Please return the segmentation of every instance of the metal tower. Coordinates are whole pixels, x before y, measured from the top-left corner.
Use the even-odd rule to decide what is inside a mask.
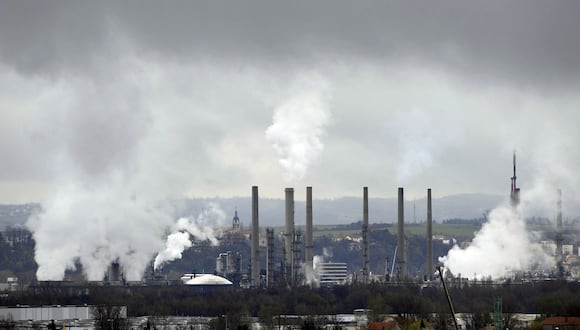
[[[516,208],[519,204],[520,200],[519,196],[520,190],[517,186],[517,181],[516,183],[517,178],[516,173],[516,153],[514,149],[513,156],[513,175],[511,178],[511,188],[510,199],[512,207]]]
[[[502,308],[502,297],[500,296],[496,296],[494,300],[494,312],[493,316],[494,326],[496,330],[500,330],[504,329],[504,324]]]

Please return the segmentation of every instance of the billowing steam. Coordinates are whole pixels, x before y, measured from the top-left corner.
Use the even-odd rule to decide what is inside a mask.
[[[531,269],[535,266],[543,266],[550,263],[550,258],[534,241],[530,232],[526,229],[526,225],[520,210],[505,206],[500,206],[489,213],[488,220],[476,234],[470,245],[463,249],[456,245],[448,252],[447,256],[439,258],[440,262],[455,275],[470,278],[500,278],[508,276],[518,271],[526,271]]]
[[[317,89],[298,93],[275,109],[272,124],[265,132],[267,141],[272,144],[280,158],[279,162],[284,169],[284,178],[288,181],[299,180],[304,177],[309,166],[318,156],[324,147],[321,139],[325,133],[325,129],[331,117],[324,89]]]
[[[32,217],[27,224],[33,233],[36,244],[35,259],[38,265],[37,280],[63,280],[66,269],[74,269],[76,261],[81,263],[88,280],[93,281],[102,280],[109,265],[115,261],[120,263],[128,280],[140,280],[153,255],[162,248],[162,238],[166,229],[171,223],[171,218],[160,208],[131,198],[126,191],[119,186],[79,187],[75,185],[57,190],[52,199],[44,203],[42,212]]]
[[[212,228],[211,225],[222,223],[225,218],[225,213],[217,204],[211,203],[207,209],[203,210],[201,214],[196,218],[180,218],[175,225],[172,233],[167,237],[166,248],[155,257],[154,265],[154,269],[157,269],[165,263],[176,259],[180,259],[184,250],[192,246],[191,236],[199,240],[209,240],[213,245],[217,245],[218,241]]]
[[[323,248],[323,255],[315,255],[313,258],[313,266],[312,270],[307,264],[302,264],[302,269],[304,276],[304,284],[313,287],[320,287],[320,274],[318,265],[325,262],[326,258],[330,258],[332,256],[332,252],[327,248]]]
[[[38,265],[37,280],[62,280],[67,269],[73,269],[80,263],[88,280],[100,281],[113,261],[119,263],[127,280],[141,280],[147,267],[158,253],[166,248],[165,244],[168,232],[175,228],[175,210],[162,201],[186,191],[195,179],[195,171],[190,171],[195,163],[191,155],[203,155],[199,145],[191,138],[192,130],[199,134],[200,128],[192,118],[199,114],[177,104],[168,110],[166,104],[176,96],[168,92],[166,87],[160,86],[154,69],[127,73],[121,70],[99,76],[61,81],[44,96],[37,114],[39,120],[29,124],[43,159],[43,167],[53,182],[49,196],[42,203],[42,211],[30,218],[27,224],[36,242],[35,259]],[[181,229],[196,237],[209,237],[199,224],[182,224]],[[171,244],[184,244],[183,236],[171,236]],[[136,60],[129,63],[138,67],[142,64]]]

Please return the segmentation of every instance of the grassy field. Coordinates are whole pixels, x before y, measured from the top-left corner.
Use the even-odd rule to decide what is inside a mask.
[[[479,230],[482,226],[471,224],[442,224],[434,223],[432,229],[433,235],[443,235],[447,237],[451,237],[465,239],[470,239],[474,237],[474,233]],[[409,225],[405,226],[405,233],[412,235],[426,235],[426,224],[421,224],[419,225]],[[397,226],[393,226],[389,229],[392,234],[397,235]]]
[[[476,232],[481,229],[481,225],[471,224],[446,224],[434,223],[432,229],[433,235],[442,235],[446,237],[450,237],[462,240],[471,240]],[[315,225],[313,236],[317,237],[325,236],[334,237],[360,236],[363,228],[350,225]],[[424,236],[426,233],[426,226],[423,222],[422,224],[405,224],[405,233],[408,235],[417,235]],[[370,230],[379,230],[388,229],[392,235],[397,235],[397,224],[373,224]],[[527,226],[530,231],[549,232],[553,232],[555,228],[552,224],[542,225],[535,224]],[[564,231],[578,231],[577,227],[569,224],[564,224]],[[274,227],[276,232],[284,231],[284,226]],[[295,227],[304,233],[305,227],[301,225]]]
[[[441,224],[435,223],[433,226],[433,234],[436,235],[440,234],[448,237],[452,237],[460,239],[469,239],[473,238],[475,232],[480,229],[480,225],[462,224]],[[352,226],[340,225],[318,225],[314,227],[313,237],[325,236],[336,237],[341,237],[357,235],[361,235],[362,228],[352,228]],[[426,234],[426,224],[407,224],[405,227],[405,233],[408,235],[418,235],[422,236]],[[373,230],[388,229],[392,235],[397,235],[397,226],[393,224],[385,224],[380,226],[371,228]],[[304,226],[296,226],[303,232],[304,232]],[[282,227],[278,227],[276,231],[285,229]]]

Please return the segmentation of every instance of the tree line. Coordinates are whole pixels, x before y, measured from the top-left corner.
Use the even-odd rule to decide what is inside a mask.
[[[233,322],[246,316],[258,317],[263,320],[270,320],[278,315],[319,315],[351,313],[356,309],[364,308],[372,310],[371,318],[378,319],[382,314],[415,315],[426,318],[431,315],[448,313],[447,303],[441,287],[435,284],[429,285],[414,283],[391,285],[383,283],[372,283],[368,285],[358,284],[320,288],[301,287],[290,289],[281,287],[264,289],[211,290],[182,285],[166,286],[106,287],[102,286],[88,287],[34,287],[27,291],[16,292],[0,296],[0,305],[11,306],[18,305],[96,305],[127,306],[127,315],[132,316],[215,316],[226,315]],[[551,281],[538,283],[493,285],[489,284],[450,286],[450,292],[456,312],[481,315],[482,323],[486,321],[485,315],[493,312],[494,297],[501,297],[503,302],[503,313],[531,313],[549,315],[580,316],[580,284],[574,282]]]

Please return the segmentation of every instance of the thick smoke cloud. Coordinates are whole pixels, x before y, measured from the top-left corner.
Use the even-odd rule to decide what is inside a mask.
[[[518,272],[549,268],[554,265],[554,261],[541,247],[538,243],[538,237],[528,230],[520,208],[515,209],[507,206],[500,206],[490,212],[487,221],[476,234],[472,242],[465,249],[455,245],[446,256],[439,258],[440,262],[456,276],[479,279],[491,277],[495,279],[508,277]]]
[[[27,225],[33,233],[36,244],[35,251],[35,259],[39,267],[36,275],[39,280],[62,280],[67,269],[74,269],[75,262],[79,261],[88,280],[94,281],[102,279],[108,267],[112,262],[117,261],[122,265],[127,279],[132,280],[141,279],[148,264],[154,254],[162,248],[162,238],[166,229],[172,221],[166,212],[145,202],[133,200],[126,190],[121,188],[119,183],[108,182],[107,187],[83,187],[79,185],[72,185],[56,191],[51,199],[42,204],[43,210],[37,215],[31,218]]]
[[[568,180],[580,163],[580,153],[573,143],[580,138],[577,128],[580,44],[578,3],[557,4],[534,1],[463,3],[448,0],[431,4],[411,1],[380,3],[340,1],[273,3],[252,0],[242,3],[171,1],[104,1],[94,2],[66,2],[38,3],[14,0],[0,4],[0,164],[0,196],[6,204],[44,200],[62,181],[90,183],[120,172],[130,186],[128,196],[138,191],[139,200],[157,200],[165,195],[232,196],[247,194],[247,187],[258,183],[266,196],[279,196],[281,181],[275,157],[262,132],[272,123],[272,111],[307,97],[332,110],[332,125],[323,124],[318,139],[307,139],[311,156],[320,150],[318,142],[324,143],[324,153],[313,162],[295,162],[295,158],[309,159],[304,152],[292,153],[289,140],[277,134],[283,161],[296,178],[306,167],[310,184],[320,186],[320,197],[357,195],[360,187],[373,181],[381,195],[393,195],[396,185],[404,185],[409,196],[421,196],[427,184],[442,194],[473,192],[501,194],[505,186],[500,179],[512,148],[522,150],[522,173],[527,173],[528,182],[538,179],[561,187],[571,200],[578,200],[578,180]],[[297,88],[288,87],[299,72],[319,72],[326,80],[332,94],[317,87]],[[551,174],[554,163],[563,170]]]
[[[317,158],[324,148],[322,139],[325,134],[325,129],[330,120],[331,115],[328,106],[326,83],[320,82],[321,86],[317,86],[312,89],[301,91],[277,107],[274,112],[272,125],[268,127],[265,134],[267,139],[273,146],[280,158],[279,162],[285,170],[284,175],[285,180],[290,181],[300,180],[304,177],[311,163]]]
[[[177,105],[168,110],[158,104],[161,97],[164,105],[175,103],[172,94],[155,95],[160,89],[155,70],[149,69],[138,73],[110,72],[104,77],[79,78],[61,81],[41,99],[40,110],[33,109],[38,118],[29,121],[31,129],[37,137],[30,151],[43,149],[43,165],[53,181],[52,190],[42,202],[42,210],[28,220],[27,226],[32,232],[36,242],[35,259],[39,266],[37,276],[38,280],[62,280],[67,269],[73,269],[78,262],[89,280],[101,280],[111,262],[119,262],[128,280],[140,280],[146,268],[156,254],[164,249],[165,236],[174,225],[176,210],[165,200],[186,189],[190,180],[196,179],[190,172],[192,161],[184,151],[187,144],[189,151],[203,148],[191,141],[189,132],[198,124],[194,121],[182,121],[189,116]],[[183,219],[178,222],[178,227],[201,239],[215,239],[207,228],[218,223],[201,222],[187,223]],[[118,62],[138,67],[144,64],[134,59],[121,58]],[[217,217],[208,218],[217,221]]]

